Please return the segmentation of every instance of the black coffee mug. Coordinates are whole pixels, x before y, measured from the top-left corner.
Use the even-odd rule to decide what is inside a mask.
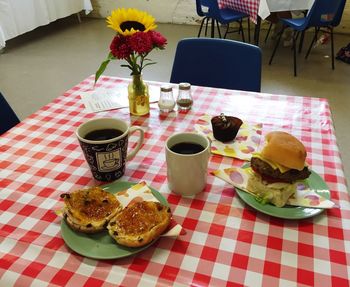
[[[134,157],[141,147],[144,139],[144,132],[142,128],[137,126],[133,126],[129,127],[125,121],[114,118],[99,118],[90,120],[80,125],[76,131],[76,135],[78,139],[86,160],[90,167],[93,176],[96,180],[103,181],[112,181],[118,179],[124,175],[126,161],[127,161]],[[141,132],[136,147],[128,154],[128,136],[137,131]]]

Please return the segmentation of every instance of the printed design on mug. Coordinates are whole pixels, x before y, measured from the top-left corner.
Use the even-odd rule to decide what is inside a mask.
[[[107,172],[115,170],[121,167],[122,160],[121,149],[119,148],[113,151],[99,152],[96,153],[96,160],[99,172]]]

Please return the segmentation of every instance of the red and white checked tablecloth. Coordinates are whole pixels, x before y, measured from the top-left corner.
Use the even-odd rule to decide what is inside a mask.
[[[248,14],[251,20],[255,23],[257,23],[258,13],[259,8],[260,0],[218,0],[219,7],[222,8],[228,8],[236,10]]]
[[[327,100],[317,98],[299,97],[254,93],[198,87],[193,87],[194,107],[188,114],[172,113],[165,117],[159,115],[157,104],[153,104],[149,116],[139,117],[129,116],[128,108],[95,114],[85,112],[79,94],[92,88],[94,77],[90,77],[32,115],[0,138],[0,286],[171,286],[349,286],[350,244],[350,203]],[[237,116],[248,122],[264,124],[263,133],[273,130],[284,130],[292,133],[303,141],[308,151],[308,162],[312,169],[322,176],[329,186],[332,200],[341,207],[326,211],[315,217],[302,220],[283,220],[260,213],[241,202],[232,186],[209,174],[206,190],[193,198],[183,198],[170,192],[167,186],[164,144],[166,138],[174,132],[191,130],[198,117],[204,113],[216,115],[221,112]],[[134,256],[121,259],[100,261],[83,257],[70,250],[65,244],[60,233],[60,218],[53,212],[62,206],[61,193],[97,184],[93,179],[74,134],[76,127],[87,119],[105,116],[122,118],[134,125],[140,125],[146,130],[144,145],[133,161],[127,163],[126,173],[121,180],[134,182],[145,181],[167,198],[175,219],[186,229],[187,234],[176,239],[162,238],[146,250]],[[208,166],[210,170],[239,165],[240,161],[213,155]],[[124,79],[101,77],[99,84],[106,88],[127,83]],[[131,144],[135,144],[136,138],[130,137]]]
[[[250,17],[251,21],[257,23],[259,15],[263,19],[269,16],[271,12],[285,11],[302,10],[306,10],[310,9],[315,0],[283,0],[285,1],[277,0],[218,0],[219,6],[221,8],[228,8],[236,10],[242,12],[247,13]]]

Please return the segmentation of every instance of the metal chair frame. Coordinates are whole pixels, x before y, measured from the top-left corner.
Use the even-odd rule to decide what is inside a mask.
[[[299,52],[301,52],[303,41],[305,31],[310,28],[314,27],[315,31],[313,39],[305,56],[305,59],[307,59],[314,44],[317,40],[318,33],[322,31],[325,33],[329,33],[331,37],[331,52],[332,58],[331,65],[333,70],[335,69],[334,58],[334,41],[333,28],[339,25],[341,20],[342,15],[344,10],[346,0],[331,0],[333,1],[325,0],[315,0],[315,1],[307,16],[301,19],[281,19],[284,25],[282,29],[279,33],[277,41],[272,54],[269,61],[269,66],[271,64],[276,52],[280,42],[280,40],[284,31],[288,26],[294,29],[293,36],[292,35],[293,43],[292,47],[293,51],[294,76],[297,76],[296,44],[299,36],[301,33],[301,40],[299,46]],[[331,20],[327,20],[321,21],[323,15],[327,14],[335,14]],[[296,25],[296,20],[300,21],[300,25]],[[328,3],[332,3],[335,5],[330,7]]]

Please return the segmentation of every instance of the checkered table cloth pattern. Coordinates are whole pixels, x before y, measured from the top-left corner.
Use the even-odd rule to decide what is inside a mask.
[[[218,0],[219,6],[221,8],[228,8],[242,12],[243,12],[249,15],[252,22],[256,24],[257,22],[260,0]]]
[[[349,286],[350,246],[350,204],[341,160],[337,145],[328,102],[324,99],[275,95],[199,87],[192,87],[194,102],[193,109],[186,114],[174,112],[166,116],[160,116],[157,104],[152,104],[149,116],[138,117],[130,116],[127,108],[94,114],[85,112],[79,94],[93,87],[92,75],[23,121],[17,126],[0,137],[0,286],[227,286]],[[273,130],[283,130],[292,133],[303,141],[308,151],[308,163],[329,185],[332,200],[340,207],[326,211],[315,217],[302,220],[285,220],[271,217],[258,212],[243,203],[238,197],[233,187],[209,174],[206,189],[194,198],[184,198],[170,192],[167,187],[164,142],[174,132],[191,130],[199,116],[203,114],[217,115],[222,112],[237,116],[248,122],[264,124],[263,133]],[[91,118],[105,116],[121,118],[134,125],[141,125],[145,130],[145,141],[140,151],[132,161],[128,162],[126,172],[121,180],[134,182],[145,181],[164,195],[169,202],[174,218],[186,229],[187,234],[176,239],[162,238],[146,250],[134,256],[112,260],[95,260],[80,256],[66,246],[60,234],[60,218],[53,212],[64,205],[59,194],[97,184],[93,179],[74,133],[79,124]],[[240,160],[212,155],[208,169],[213,170],[242,164]],[[128,82],[123,78],[101,77],[97,85],[108,89]],[[131,137],[129,145],[136,144],[136,138]],[[153,81],[151,85],[161,85]]]

